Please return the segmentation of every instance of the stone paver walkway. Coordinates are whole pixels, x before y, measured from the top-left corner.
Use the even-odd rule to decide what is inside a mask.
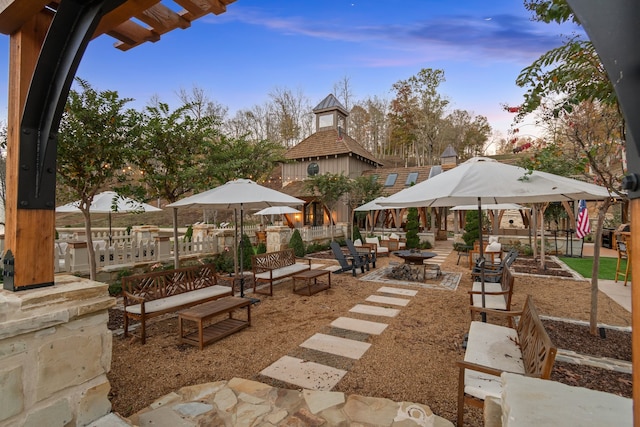
[[[339,360],[339,358],[360,359],[371,345],[370,336],[381,334],[388,325],[382,321],[366,321],[341,317],[330,323],[334,328],[350,330],[363,334],[360,338],[340,337],[317,333],[299,346],[303,348],[316,351],[316,353],[306,353],[315,359],[304,363],[314,363],[313,370],[300,368],[300,358],[289,355],[281,358],[268,367],[261,371],[262,375],[287,383],[314,389],[313,384],[321,385],[321,390],[330,390],[339,382],[342,376],[330,374],[322,368],[323,363],[315,363],[319,361],[337,366],[327,366],[327,369],[347,368],[352,365]],[[412,296],[416,295],[418,291],[414,290],[389,286],[383,286],[377,290],[376,294],[368,296],[365,300],[368,304],[356,304],[348,312],[362,314],[378,318],[394,318],[401,312],[401,308],[409,304]],[[452,251],[451,247],[443,244],[440,248],[432,250],[437,252],[438,256],[429,261],[440,265]],[[334,385],[330,385],[331,381],[335,381]]]

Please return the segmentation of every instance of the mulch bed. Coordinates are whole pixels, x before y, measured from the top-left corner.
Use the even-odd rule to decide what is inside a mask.
[[[581,354],[627,361],[631,362],[631,333],[614,329],[605,329],[596,336],[592,335],[588,326],[580,324],[551,320],[543,320],[543,324],[552,341],[561,349],[574,351]],[[552,372],[551,379],[571,386],[577,386],[615,394],[632,399],[632,375],[602,368],[556,361]]]
[[[526,257],[518,256],[512,266],[512,269],[517,273],[521,273],[561,277],[573,277],[571,272],[564,270],[559,264],[548,258],[545,259],[545,267],[543,270],[540,266],[540,260],[532,257]]]

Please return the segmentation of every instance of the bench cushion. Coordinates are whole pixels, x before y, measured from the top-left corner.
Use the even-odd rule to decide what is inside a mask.
[[[302,271],[309,270],[310,268],[309,264],[305,263],[295,263],[295,264],[282,267],[265,272],[255,274],[255,279],[270,280],[270,278],[276,279],[289,276]]]
[[[477,321],[473,321],[470,326],[467,346],[464,359],[467,362],[474,363],[508,372],[524,374],[525,371],[520,348],[517,344],[518,338],[516,330],[511,328]],[[501,398],[501,382],[500,377],[465,369],[465,393],[483,400],[488,396]]]
[[[484,307],[486,308],[502,310],[506,310],[506,294],[498,295],[489,295],[485,294],[485,303]],[[503,290],[500,283],[493,283],[485,282],[485,292],[503,292]],[[482,294],[472,294],[473,304],[474,307],[482,307]],[[481,292],[482,288],[481,282],[473,282],[472,291],[477,292]]]
[[[207,287],[153,300],[145,303],[145,312],[150,313],[169,310],[186,304],[190,304],[205,299],[220,296],[231,295],[231,288],[227,286],[217,285]],[[141,304],[134,304],[136,305],[127,306],[125,311],[136,314],[141,314]]]

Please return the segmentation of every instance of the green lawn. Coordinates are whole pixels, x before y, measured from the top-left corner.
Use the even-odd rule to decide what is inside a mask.
[[[586,278],[591,278],[592,274],[593,257],[574,258],[568,257],[561,257],[559,258],[571,268]],[[615,275],[617,260],[617,258],[601,257],[600,260],[600,264],[598,278],[601,279],[615,280]],[[621,266],[621,271],[623,271],[626,266],[626,260],[623,260]]]

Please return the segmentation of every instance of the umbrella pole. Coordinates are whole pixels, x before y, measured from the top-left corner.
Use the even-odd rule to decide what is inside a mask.
[[[179,252],[178,231],[177,214],[178,208],[173,208],[173,224],[174,232],[173,230],[174,236],[174,268],[179,268]]]
[[[481,203],[481,197],[478,197],[478,211],[479,233],[479,260],[481,283],[481,290],[482,308],[486,307],[485,296],[485,266],[483,238],[482,208]],[[486,312],[481,312],[482,322],[486,322]]]
[[[244,263],[244,253],[243,230],[243,205],[241,202],[240,213],[240,238],[239,242],[240,254],[240,297],[244,297],[244,269],[243,271]]]
[[[238,241],[238,230],[237,226],[238,222],[237,213],[237,209],[234,208],[234,238],[233,243],[234,255],[234,277],[238,277],[238,248],[239,250]]]
[[[111,212],[109,212],[108,215],[108,220],[109,230],[108,239],[109,243],[108,247],[110,248],[112,243],[112,223]]]

